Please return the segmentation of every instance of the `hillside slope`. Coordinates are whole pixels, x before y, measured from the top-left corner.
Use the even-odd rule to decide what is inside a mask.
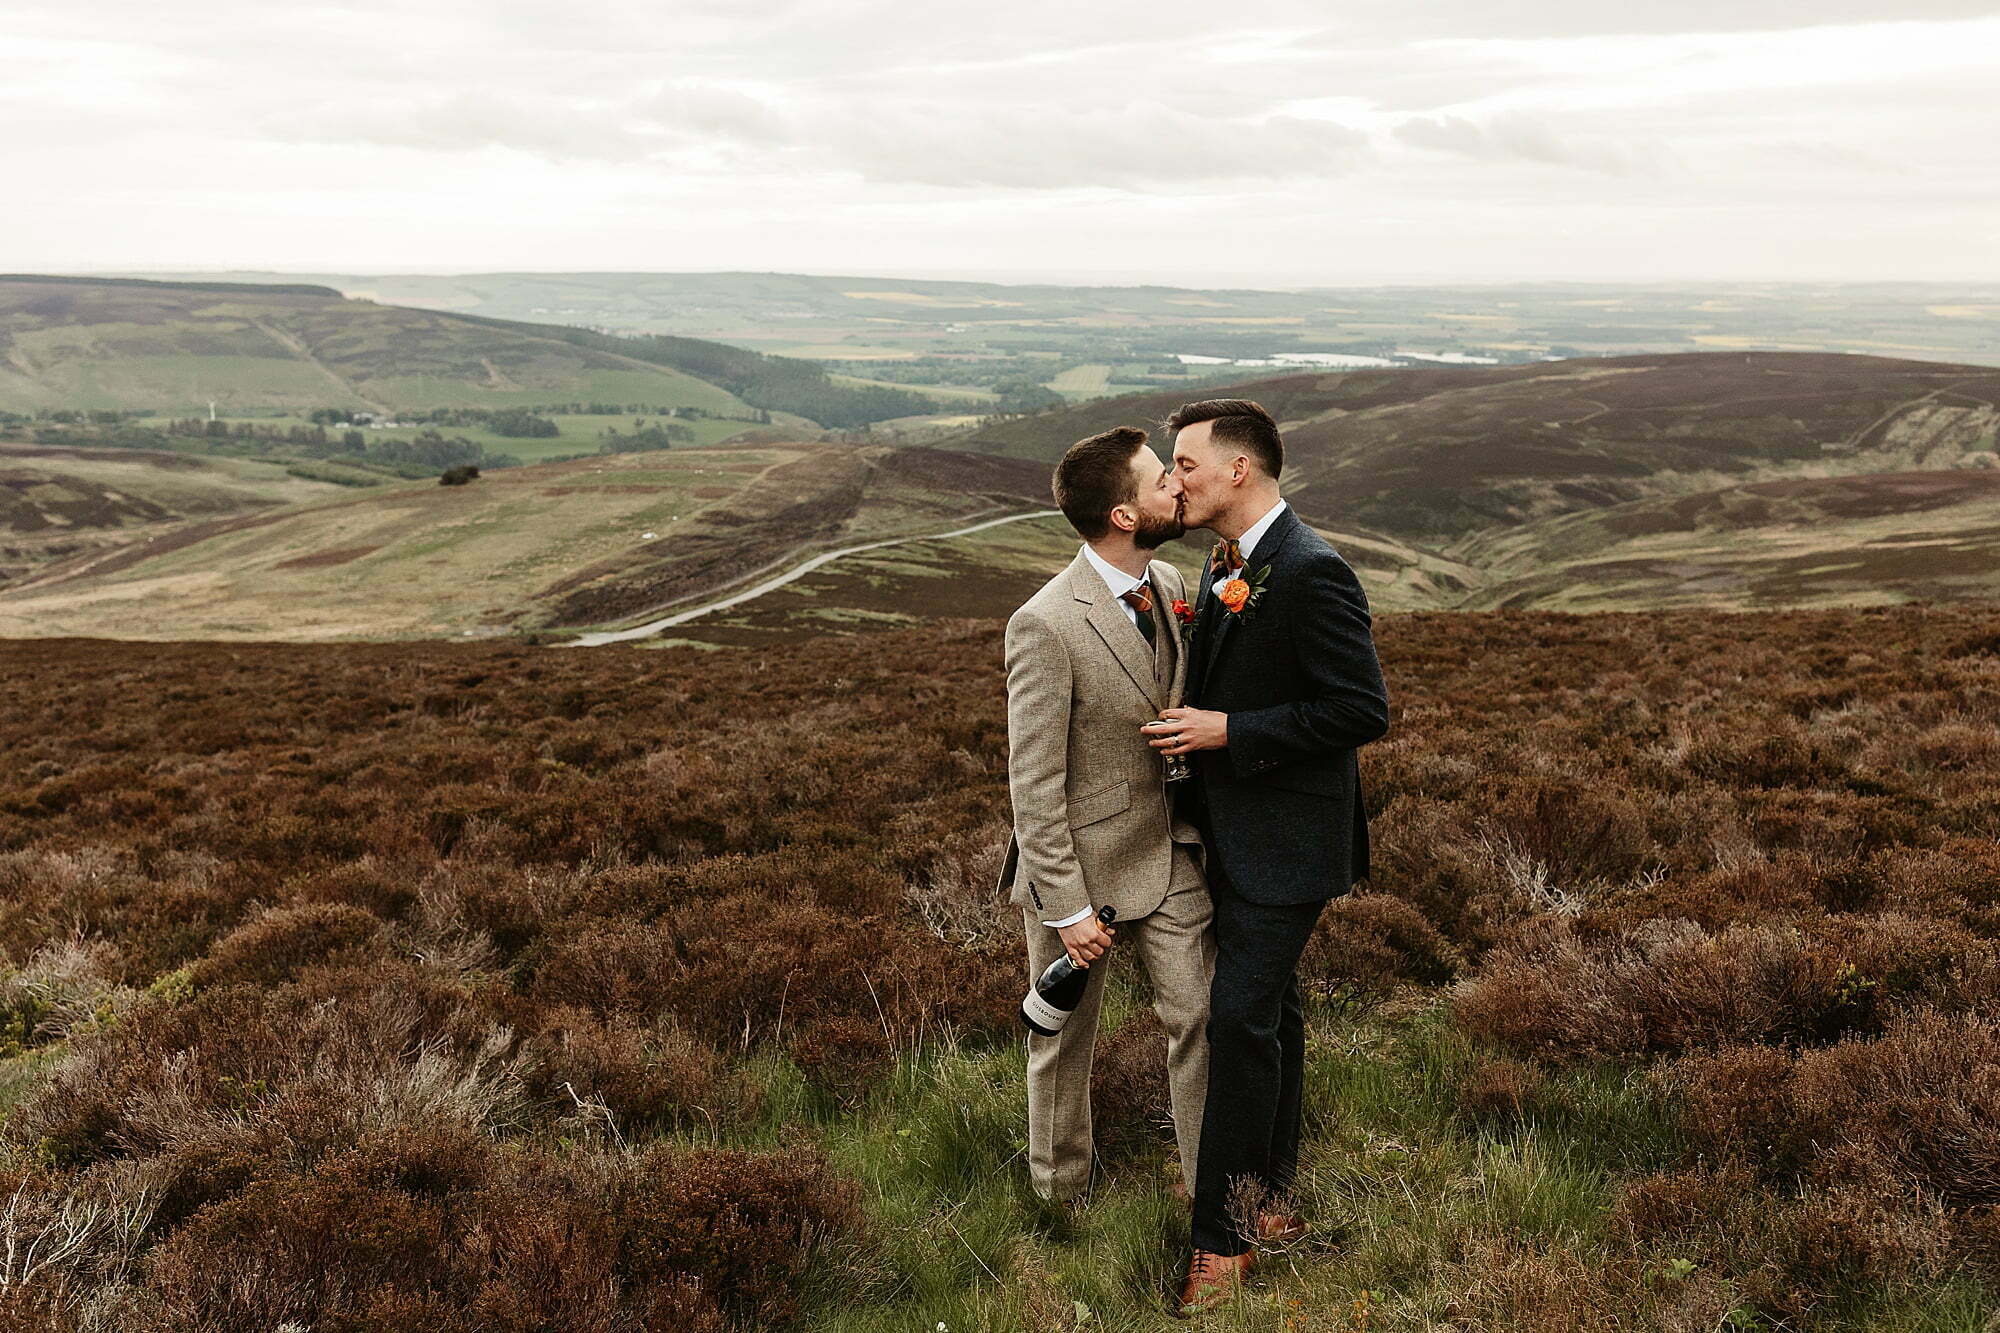
[[[95,550],[54,563],[0,593],[0,635],[90,634],[124,638],[319,639],[421,637],[617,624],[725,588],[804,553],[848,543],[947,530],[961,519],[1046,507],[1046,470],[1038,465],[919,450],[814,443],[610,455],[489,472],[468,486],[387,485],[275,511],[188,523],[108,551]]]
[[[1481,572],[1481,582],[1458,605],[1466,609],[1509,607],[1579,611],[1694,606],[1733,608],[1881,605],[1913,599],[1954,600],[2000,597],[2000,469],[1984,468],[1785,479],[1618,506],[1494,531],[1459,548]]]
[[[335,289],[304,284],[272,285],[0,274],[0,412],[50,409],[142,411],[162,415],[202,412],[213,404],[222,415],[344,407],[388,413],[450,407],[500,407],[571,403],[638,405],[645,411],[689,407],[711,415],[750,419],[768,411],[784,426],[848,428],[935,409],[935,400],[896,388],[839,384],[816,363],[694,338],[655,336],[618,337],[581,327],[520,322],[346,299]]]
[[[1306,515],[1329,525],[1373,530],[1443,548],[1476,532],[1651,497],[1711,490],[1735,480],[1952,467],[1993,454],[2000,434],[2000,369],[1841,355],[1777,353],[1698,353],[1561,361],[1529,366],[1297,375],[1205,390],[1201,396],[1256,398],[1283,421],[1287,444],[1286,491]],[[1114,424],[1156,424],[1185,400],[1179,393],[1138,395],[992,424],[951,440],[953,446],[1020,457],[1055,458],[1071,441]]]
[[[23,579],[45,565],[162,533],[186,521],[211,519],[353,493],[342,486],[289,474],[282,465],[247,460],[128,449],[82,449],[0,443],[0,588]]]
[[[212,401],[222,413],[348,406],[384,412],[452,405],[500,406],[587,401],[694,407],[721,414],[750,414],[749,405],[714,384],[669,367],[574,344],[546,331],[344,298],[329,288],[57,280],[30,276],[0,277],[0,410],[26,411],[45,408],[141,410],[166,414],[204,412]]]

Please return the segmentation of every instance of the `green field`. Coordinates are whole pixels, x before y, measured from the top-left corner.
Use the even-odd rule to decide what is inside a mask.
[[[914,390],[950,403],[974,404],[990,402],[999,397],[993,391],[966,386],[941,384],[910,383],[843,374],[835,374],[830,377],[837,383],[896,389]]]
[[[509,388],[480,388],[476,405],[490,407],[531,407],[555,401],[623,403],[696,407],[708,412],[749,414],[749,407],[729,392],[688,375],[666,369],[611,369],[593,368],[557,382]],[[417,411],[468,404],[465,385],[445,376],[390,376],[368,381],[368,389],[399,409]]]
[[[1071,367],[1047,382],[1047,387],[1057,392],[1073,396],[1095,396],[1104,394],[1109,386],[1112,367],[1105,364],[1085,364]]]
[[[691,432],[692,438],[676,447],[705,448],[749,431],[768,432],[784,428],[736,418],[672,418],[651,414],[549,413],[544,418],[557,427],[557,436],[524,438],[504,436],[483,425],[406,425],[364,428],[366,440],[412,440],[431,430],[448,438],[464,438],[492,453],[509,455],[526,463],[596,452],[607,440],[607,431],[629,434],[642,426],[666,423]],[[219,419],[232,424],[239,421],[261,428],[287,428],[312,424],[300,414],[271,417],[224,416]],[[136,424],[163,430],[172,417],[142,417]],[[339,436],[341,429],[329,427],[329,434]]]

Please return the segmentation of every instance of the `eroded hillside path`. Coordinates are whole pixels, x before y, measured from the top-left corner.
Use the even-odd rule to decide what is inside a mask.
[[[725,598],[625,629],[584,634],[560,646],[597,646],[646,638],[662,631],[747,602],[788,585],[835,560],[858,553],[902,545],[957,538],[1006,524],[1041,518],[1060,517],[1060,511],[1052,510],[1010,514],[942,532],[884,539],[823,552],[771,578]]]

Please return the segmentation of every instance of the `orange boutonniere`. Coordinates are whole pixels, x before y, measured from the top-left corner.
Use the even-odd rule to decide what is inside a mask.
[[[1174,599],[1170,604],[1170,610],[1178,622],[1184,626],[1191,625],[1195,622],[1195,615],[1189,603],[1184,599]]]
[[[1241,577],[1227,580],[1217,592],[1217,596],[1227,612],[1240,618],[1246,618],[1253,611],[1265,590],[1265,584],[1271,568],[1267,565],[1250,574],[1247,579]]]

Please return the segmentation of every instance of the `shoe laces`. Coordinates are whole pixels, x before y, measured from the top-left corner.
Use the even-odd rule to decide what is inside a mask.
[[[1219,1283],[1234,1267],[1229,1258],[1218,1253],[1198,1250],[1193,1257],[1193,1276],[1197,1284],[1206,1283]]]

